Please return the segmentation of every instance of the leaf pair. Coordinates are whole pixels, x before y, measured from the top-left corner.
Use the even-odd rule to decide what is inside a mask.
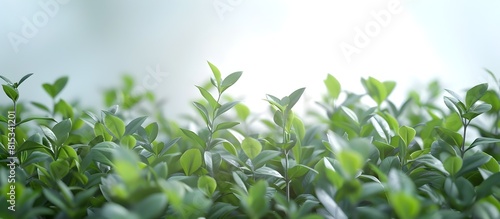
[[[489,104],[485,103],[476,104],[486,93],[488,89],[488,83],[484,83],[475,86],[466,92],[465,103],[462,101],[460,96],[456,93],[450,90],[446,90],[452,97],[445,96],[444,101],[447,107],[451,110],[455,112],[463,119],[471,120],[483,113],[488,111],[493,107]]]
[[[376,102],[378,106],[380,106],[382,102],[386,100],[387,98],[392,92],[396,85],[397,84],[393,81],[387,81],[381,82],[376,79],[372,77],[367,78],[369,79],[361,79],[362,84],[365,89],[370,97]]]
[[[226,90],[237,82],[240,77],[241,77],[242,73],[241,71],[235,72],[229,75],[225,78],[223,80],[219,70],[216,66],[209,62],[208,63],[213,73],[214,77],[215,78],[211,80],[212,84],[216,87],[219,93],[220,94],[221,94]]]
[[[2,85],[4,91],[7,96],[14,102],[16,102],[17,101],[19,97],[19,93],[17,88],[28,78],[32,75],[33,75],[33,72],[22,77],[19,81],[19,82],[12,83],[9,79],[5,77],[0,75],[0,79],[1,77],[7,84]]]

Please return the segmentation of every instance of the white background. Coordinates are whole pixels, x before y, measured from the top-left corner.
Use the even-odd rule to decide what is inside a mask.
[[[173,116],[194,111],[189,102],[199,96],[194,85],[201,84],[212,76],[206,60],[218,66],[224,76],[235,71],[244,70],[241,80],[227,92],[242,99],[257,111],[263,109],[265,93],[283,97],[299,87],[306,87],[306,97],[317,101],[324,92],[323,80],[329,72],[342,82],[343,89],[361,93],[360,77],[372,76],[380,80],[393,80],[399,83],[391,97],[398,103],[411,88],[420,89],[432,79],[439,79],[444,87],[458,91],[489,80],[483,68],[487,68],[498,74],[500,70],[500,1],[432,1],[428,0],[394,1],[361,1],[219,0],[121,1],[81,1],[71,0],[59,3],[55,0],[21,1],[4,1],[0,5],[0,74],[16,81],[26,73],[35,73],[20,89],[22,101],[51,101],[41,88],[41,82],[52,82],[63,74],[71,77],[68,85],[61,97],[71,100],[80,99],[84,105],[100,108],[102,104],[100,93],[107,87],[119,85],[121,73],[133,73],[140,85],[149,74],[146,69],[160,67],[164,80],[158,82],[156,87],[145,86],[167,100],[166,115]],[[400,13],[392,14],[390,20],[371,41],[347,62],[339,46],[342,42],[353,44],[356,28],[362,29],[377,20],[371,14],[387,10],[389,4],[399,4]],[[46,13],[48,18],[24,44],[12,45],[9,34],[21,35],[26,24],[23,19],[33,22],[42,13]],[[40,6],[54,1],[58,6],[51,16]],[[7,97],[0,94],[0,104],[7,104]]]

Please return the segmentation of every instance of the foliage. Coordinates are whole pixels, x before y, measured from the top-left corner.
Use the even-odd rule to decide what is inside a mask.
[[[281,98],[268,94],[265,99],[269,105],[271,119],[252,119],[251,108],[227,95],[227,91],[242,77],[242,72],[234,72],[224,77],[215,65],[208,63],[212,74],[210,82],[197,88],[202,98],[192,103],[198,116],[188,118],[194,126],[182,127],[162,115],[162,108],[151,92],[134,92],[134,79],[126,75],[123,87],[109,89],[104,92],[105,102],[110,108],[99,112],[86,110],[58,97],[70,78],[62,76],[53,83],[44,83],[42,87],[52,100],[51,104],[32,102],[30,106],[41,110],[49,116],[26,117],[31,109],[23,101],[19,87],[31,74],[25,76],[15,83],[4,77],[3,91],[12,104],[2,106],[0,150],[0,190],[0,218],[298,218],[500,218],[500,158],[498,129],[500,125],[500,81],[489,71],[497,87],[491,89],[486,83],[474,86],[465,92],[465,98],[450,90],[443,100],[447,109],[438,104],[442,89],[438,82],[429,83],[428,94],[410,92],[407,99],[398,107],[389,98],[397,83],[370,78],[360,80],[366,93],[358,94],[343,90],[339,81],[331,74],[324,81],[326,94],[319,103],[325,112],[310,111],[304,121],[293,109],[306,90],[300,88]],[[15,211],[9,210],[9,194],[15,186]],[[14,126],[10,125],[8,111],[16,112]],[[371,106],[361,99],[368,96],[376,105]],[[9,179],[12,167],[15,171],[15,180]],[[15,154],[8,147],[15,141]],[[478,131],[474,137],[469,130]]]

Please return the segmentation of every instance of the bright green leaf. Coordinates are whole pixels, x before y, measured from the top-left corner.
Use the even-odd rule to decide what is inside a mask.
[[[332,98],[336,99],[339,97],[341,90],[341,85],[337,79],[333,76],[330,74],[328,74],[326,80],[325,78],[324,83],[328,91],[328,93]]]
[[[113,136],[119,139],[124,135],[126,128],[125,124],[121,119],[116,116],[110,114],[106,114],[104,120],[104,124],[106,128],[110,131]]]
[[[202,158],[200,150],[196,149],[190,149],[186,151],[185,151],[181,157],[180,158],[180,162],[182,169],[183,167],[184,173],[188,176],[192,174],[200,168],[202,164]]]
[[[260,142],[256,139],[249,137],[247,137],[242,141],[241,146],[241,147],[246,155],[251,159],[255,158],[261,151],[262,150],[262,146]]]

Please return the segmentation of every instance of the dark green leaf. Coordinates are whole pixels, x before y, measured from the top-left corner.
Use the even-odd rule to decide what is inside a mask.
[[[205,147],[205,143],[206,144],[204,140],[195,133],[189,130],[185,129],[182,129],[181,127],[181,131],[189,138],[195,141],[196,143],[202,147]]]
[[[488,162],[491,158],[490,156],[480,152],[464,158],[462,167],[458,173],[455,175],[460,176],[473,170],[474,170],[479,167]]]
[[[485,197],[489,196],[493,193],[493,189],[500,186],[500,173],[496,172],[498,173],[495,173],[486,179],[476,188],[477,194],[477,199],[479,200]]]
[[[475,86],[467,91],[465,101],[467,109],[468,108],[470,108],[472,106],[484,95],[488,88],[488,84],[487,83],[483,83]]]
[[[32,73],[30,73],[26,75],[21,78],[17,84],[17,86],[19,86],[27,79],[34,74]]]
[[[453,146],[460,146],[462,145],[463,137],[459,134],[442,127],[436,127],[436,129],[435,130],[442,140],[449,144]]]
[[[130,122],[126,125],[124,135],[129,135],[133,134],[140,128],[143,123],[147,118],[147,116],[144,116],[136,118]]]
[[[69,136],[70,130],[71,132],[72,123],[70,119],[66,119],[56,124],[52,129],[52,130],[56,137],[57,141],[56,140],[56,145],[62,145],[66,140]]]

